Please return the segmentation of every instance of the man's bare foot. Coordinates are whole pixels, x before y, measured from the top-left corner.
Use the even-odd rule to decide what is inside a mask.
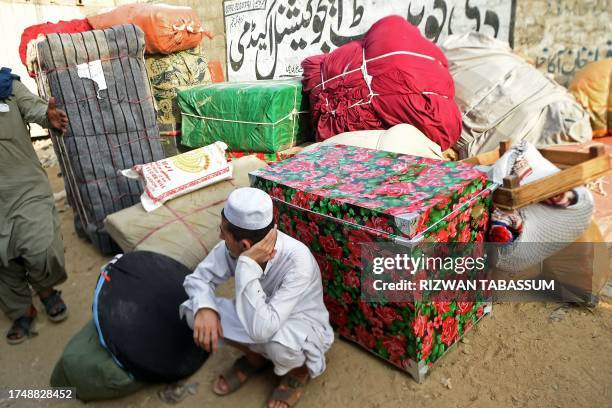
[[[217,395],[226,395],[240,388],[251,376],[261,371],[269,365],[269,361],[258,354],[251,352],[249,352],[235,362],[233,366],[227,371],[218,377],[217,381],[214,385],[213,390]]]
[[[300,399],[304,392],[304,388],[310,379],[310,376],[306,365],[292,370],[284,376],[282,378],[279,384],[272,393],[267,406],[269,408],[289,408],[294,406]]]

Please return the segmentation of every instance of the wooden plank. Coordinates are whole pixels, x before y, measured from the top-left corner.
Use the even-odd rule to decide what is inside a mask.
[[[599,143],[589,147],[589,154],[591,158],[593,158],[607,154],[606,153],[605,147],[603,144]]]
[[[499,155],[502,156],[511,148],[512,144],[512,140],[508,139],[504,139],[506,140],[501,141],[499,145]]]
[[[492,151],[484,153],[468,158],[461,160],[462,163],[477,165],[491,165],[495,163],[500,157],[500,153],[499,149],[497,149]]]
[[[553,163],[557,165],[573,166],[579,164],[588,160],[592,158],[589,153],[581,152],[574,152],[557,150],[546,148],[542,149],[539,149],[540,153],[547,159]]]
[[[509,188],[505,186],[499,188],[494,192],[493,201],[497,206],[503,209],[517,209],[547,199],[610,173],[611,171],[608,155],[602,155],[552,175],[522,186],[515,188]]]
[[[559,167],[572,166],[579,164],[599,155],[605,155],[605,148],[601,143],[590,147],[589,152],[573,152],[560,150],[552,148],[546,148],[538,149],[544,157]],[[480,154],[472,157],[461,160],[460,162],[477,165],[492,165],[508,150],[510,141],[502,141],[498,149]]]
[[[520,185],[520,181],[517,175],[509,175],[511,176],[504,177],[503,180],[503,187],[510,189],[518,188]]]
[[[573,166],[581,163],[598,156],[605,155],[605,147],[601,144],[597,144],[589,147],[589,152],[577,152],[565,151],[552,148],[545,148],[539,149],[540,153],[547,159],[558,166]]]

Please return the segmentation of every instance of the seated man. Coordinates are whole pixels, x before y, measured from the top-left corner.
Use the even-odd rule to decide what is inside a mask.
[[[231,193],[223,209],[220,237],[223,241],[217,244],[191,275],[186,278],[184,284],[189,299],[181,305],[180,311],[194,331],[194,340],[206,350],[216,352],[220,338],[246,354],[238,359],[230,370],[220,376],[214,386],[214,393],[226,395],[242,386],[252,374],[262,371],[272,362],[276,374],[283,377],[269,399],[268,408],[283,408],[293,406],[299,399],[308,380],[321,374],[325,369],[325,355],[334,339],[328,313],[324,305],[320,270],[313,256],[305,245],[277,230],[273,223],[273,207],[271,198],[263,191],[252,188],[240,188]],[[215,297],[214,291],[217,285],[228,280],[231,276],[235,277],[235,300]]]

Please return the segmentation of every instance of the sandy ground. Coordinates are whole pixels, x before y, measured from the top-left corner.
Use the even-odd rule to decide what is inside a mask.
[[[338,339],[328,355],[328,368],[324,375],[312,381],[299,407],[341,406],[386,407],[406,406],[415,407],[612,407],[612,303],[608,300],[592,311],[577,307],[569,308],[560,321],[552,322],[549,317],[559,304],[495,304],[492,316],[486,318],[437,364],[423,384],[418,384],[405,374],[348,342]],[[106,260],[91,245],[77,238],[72,225],[72,211],[60,203],[69,279],[61,288],[70,309],[70,318],[56,326],[40,314],[37,322],[38,336],[18,346],[10,346],[0,339],[0,388],[47,388],[52,369],[67,342],[91,317],[91,303],[99,266]],[[216,397],[211,390],[212,381],[223,370],[231,365],[238,353],[224,347],[187,381],[199,384],[197,394],[184,400],[180,407],[263,407],[276,379],[271,372],[252,380],[236,393],[226,397]],[[119,400],[86,404],[91,407],[160,407],[167,406],[156,397],[161,385],[153,385],[129,397]],[[64,188],[57,176],[57,167],[52,167],[49,172],[54,191],[59,192]],[[78,400],[58,403],[38,403],[53,406],[83,406]],[[0,329],[4,334],[10,323],[3,315],[0,319]],[[0,405],[14,407],[30,405],[22,402],[4,401]]]

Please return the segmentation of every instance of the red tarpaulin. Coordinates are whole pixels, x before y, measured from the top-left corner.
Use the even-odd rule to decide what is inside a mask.
[[[445,56],[437,46],[422,36],[418,29],[399,16],[388,16],[375,23],[361,40],[351,42],[328,54],[309,57],[302,62],[304,91],[309,92],[312,114],[319,141],[346,131],[377,129],[387,129],[397,124],[406,123],[416,127],[445,151],[458,140],[461,130],[461,114],[454,100],[454,85]]]
[[[48,23],[50,22],[35,25],[28,27],[23,31],[19,48],[19,53],[21,61],[27,69],[26,59],[27,45],[30,41],[35,39],[42,34],[44,35],[52,33],[66,33],[68,34],[82,32],[92,30],[92,26],[88,23],[87,19],[76,19],[68,21],[60,21],[57,23]],[[29,72],[31,77],[35,77],[34,72]]]

